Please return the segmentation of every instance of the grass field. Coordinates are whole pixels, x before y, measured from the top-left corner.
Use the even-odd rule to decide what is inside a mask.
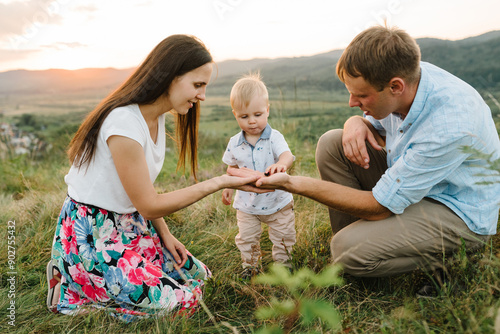
[[[72,133],[56,127],[59,122],[66,129],[73,128],[60,122],[81,119],[81,115],[59,113],[57,108],[49,109],[38,121],[50,124],[46,138],[53,141],[53,149],[40,160],[12,156],[1,162],[0,173],[1,184],[0,203],[1,231],[0,238],[0,333],[252,333],[275,326],[295,333],[500,333],[500,239],[497,234],[480,252],[469,254],[464,250],[448,260],[453,281],[441,296],[435,299],[417,299],[414,294],[427,275],[420,272],[381,279],[357,279],[345,276],[340,286],[317,287],[312,284],[293,292],[290,286],[274,286],[240,280],[237,275],[240,269],[240,258],[234,240],[237,230],[234,208],[222,205],[221,191],[165,218],[173,234],[186,245],[191,252],[210,267],[215,276],[206,285],[204,300],[207,309],[202,308],[190,318],[176,317],[143,320],[129,324],[122,323],[101,312],[73,317],[49,314],[45,305],[47,287],[45,268],[50,255],[56,220],[67,190],[63,178],[68,168],[63,151]],[[314,160],[315,144],[318,136],[328,129],[340,126],[352,112],[336,102],[307,101],[287,102],[278,99],[271,102],[271,125],[283,132],[297,159],[291,174],[318,177]],[[306,198],[295,196],[297,243],[293,251],[295,272],[308,268],[319,275],[330,263],[329,243],[331,232],[326,207]],[[225,99],[219,98],[205,104],[201,125],[199,178],[203,180],[224,173],[224,167],[220,160],[229,136],[238,129]],[[256,310],[271,306],[273,300],[294,302],[308,300],[315,306],[325,302],[335,308],[339,316],[339,327],[335,330],[328,321],[312,319],[308,324],[305,313],[292,316],[278,315],[270,320],[256,317]],[[167,153],[165,166],[156,183],[159,193],[191,185],[192,179],[176,172],[174,151]],[[265,226],[262,241],[264,269],[268,270],[271,263],[270,244]],[[15,236],[15,276],[9,268],[8,236]],[[9,324],[9,304],[15,299],[15,327]],[[9,221],[15,221],[15,229],[9,228]],[[9,279],[13,275],[16,279],[14,285]],[[71,111],[80,111],[79,106]]]

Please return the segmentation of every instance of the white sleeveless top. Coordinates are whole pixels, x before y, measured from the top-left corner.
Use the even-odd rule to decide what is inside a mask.
[[[153,142],[147,125],[138,105],[134,104],[114,109],[106,118],[99,132],[94,160],[89,165],[85,165],[78,169],[73,165],[64,179],[68,186],[68,195],[78,202],[93,205],[97,207],[118,213],[131,213],[137,211],[125,191],[118,176],[107,141],[110,136],[117,135],[130,138],[138,142],[143,148],[151,180],[153,183],[162,168],[165,156],[165,115],[163,114],[159,117],[157,143]]]

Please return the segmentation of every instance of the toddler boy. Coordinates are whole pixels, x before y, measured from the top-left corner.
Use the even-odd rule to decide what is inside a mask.
[[[230,168],[247,168],[261,172],[268,176],[277,173],[286,172],[292,165],[294,158],[282,134],[278,131],[271,128],[267,122],[269,115],[268,91],[259,74],[250,74],[238,80],[233,86],[230,97],[230,101],[233,113],[242,131],[231,138],[222,159]],[[273,244],[272,251],[273,260],[291,268],[290,257],[292,248],[296,241],[295,220],[292,194],[281,190],[259,194],[237,190],[233,206],[237,211],[237,220],[239,232],[235,239],[236,244],[241,253],[243,270],[241,277],[246,280],[259,272],[258,267],[261,256],[260,247],[260,237],[262,232],[261,223],[266,223],[269,228],[269,237]],[[224,189],[222,196],[223,204],[230,205],[233,193],[233,189]]]

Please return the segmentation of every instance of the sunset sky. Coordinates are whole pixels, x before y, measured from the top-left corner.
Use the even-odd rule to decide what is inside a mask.
[[[179,33],[197,35],[207,46],[216,60],[287,57],[310,55],[344,48],[357,33],[370,26],[386,21],[389,26],[395,25],[409,32],[414,37],[432,37],[455,40],[477,35],[493,30],[500,30],[500,0],[345,0],[178,0],[0,0],[0,72],[15,69],[30,69],[106,67],[124,68],[137,66],[155,45],[168,35]]]

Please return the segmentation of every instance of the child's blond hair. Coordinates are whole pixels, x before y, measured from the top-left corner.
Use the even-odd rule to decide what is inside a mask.
[[[261,76],[259,72],[256,73],[251,73],[242,77],[233,85],[230,96],[230,101],[232,109],[235,110],[241,109],[243,106],[247,107],[253,97],[258,96],[265,98],[268,103],[268,93],[267,88],[262,80]]]

